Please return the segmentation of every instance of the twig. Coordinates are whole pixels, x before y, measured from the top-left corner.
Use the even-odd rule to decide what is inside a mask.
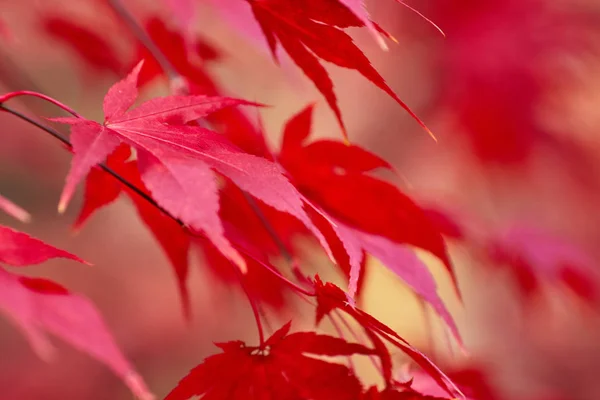
[[[147,34],[144,30],[137,22],[130,12],[125,7],[120,0],[108,0],[108,2],[115,12],[129,28],[134,35],[151,54],[156,60],[169,79],[171,81],[176,79],[180,76],[172,64],[164,54],[156,45],[152,39]]]

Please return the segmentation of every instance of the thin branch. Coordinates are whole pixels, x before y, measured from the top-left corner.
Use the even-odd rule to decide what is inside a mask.
[[[137,22],[133,16],[125,7],[120,0],[108,0],[108,2],[115,12],[129,28],[134,35],[140,42],[151,54],[156,60],[169,79],[171,81],[176,79],[180,76],[172,64],[164,54],[156,45],[154,42]]]
[[[180,220],[172,215],[158,204],[155,200],[110,168],[104,164],[99,164],[100,168],[101,168],[131,190],[169,217],[177,222],[182,226],[186,225]],[[0,109],[5,111],[38,128],[48,133],[55,138],[63,143],[67,148],[72,149],[72,144],[68,139],[56,130],[44,125],[22,113],[0,103]]]

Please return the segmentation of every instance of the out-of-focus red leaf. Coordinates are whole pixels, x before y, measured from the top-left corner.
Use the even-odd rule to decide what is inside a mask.
[[[43,358],[48,359],[52,354],[52,346],[43,332],[43,329],[61,338],[76,348],[88,354],[112,369],[140,399],[153,399],[144,382],[118,348],[98,312],[90,301],[81,296],[73,294],[55,282],[45,279],[20,276],[7,271],[0,266],[0,310],[13,320],[26,336],[34,350]],[[65,251],[55,248],[25,234],[0,225],[0,263],[21,267],[26,265],[37,264],[53,258],[66,258],[85,263],[83,260]]]
[[[354,69],[389,95],[426,129],[425,125],[393,91],[371,64],[368,59],[345,32],[339,29],[354,26],[363,26],[364,24],[352,11],[338,1],[310,1],[301,3],[282,0],[273,0],[261,1],[249,0],[254,15],[259,24],[275,58],[277,44],[281,45],[292,59],[323,95],[336,117],[346,137],[346,130],[333,88],[333,84],[327,72],[319,62],[321,59],[345,68]]]
[[[6,198],[0,195],[0,210],[4,211],[4,212],[22,222],[28,222],[31,217],[28,212],[12,202]]]
[[[598,297],[598,277],[594,261],[582,250],[575,245],[565,240],[552,236],[538,228],[520,224],[512,226],[489,240],[487,249],[492,260],[511,269],[517,278],[519,285],[525,294],[531,294],[543,281],[560,282],[568,287],[584,299],[592,300]]]
[[[42,331],[45,330],[57,336],[111,368],[125,383],[135,395],[142,399],[153,399],[143,380],[120,351],[98,312],[91,302],[85,298],[71,293],[57,283],[41,278],[22,277],[8,272],[0,267],[0,310],[4,311],[22,330],[27,337],[35,351],[42,357],[47,359],[51,354],[52,346]]]
[[[62,42],[67,45],[81,57],[85,60],[87,64],[99,70],[107,70],[120,75],[124,69],[124,64],[120,61],[118,56],[111,45],[103,38],[101,34],[92,30],[87,26],[83,26],[75,23],[71,20],[56,16],[45,16],[43,22],[43,26],[46,33],[57,40]]]
[[[426,215],[431,222],[433,226],[437,228],[444,236],[455,239],[464,239],[465,235],[464,228],[450,215],[446,212],[440,209],[428,207],[423,209]]]
[[[51,246],[26,234],[4,226],[0,226],[0,262],[13,266],[23,266],[42,263],[52,258],[65,258],[84,263],[86,262],[76,256],[65,251]]]
[[[255,347],[247,346],[240,341],[217,344],[224,352],[208,357],[203,363],[196,367],[166,396],[164,400],[186,400],[198,395],[207,400],[233,400],[253,398],[270,399],[304,399],[325,400],[336,399],[345,400],[358,399],[362,390],[361,384],[350,369],[343,365],[322,360],[312,357],[321,355],[334,356],[360,354],[373,354],[373,350],[359,344],[349,343],[342,339],[310,332],[301,332],[289,334],[290,324],[288,323],[270,337],[263,346]]]
[[[585,54],[590,47],[590,41],[598,32],[598,18],[578,7],[566,8],[555,2],[538,0],[478,1],[438,1],[431,10],[432,18],[447,32],[447,38],[442,45],[439,69],[441,76],[440,105],[451,109],[461,127],[455,131],[464,133],[477,156],[486,163],[521,164],[527,160],[538,145],[543,144],[553,146],[564,153],[560,140],[552,137],[552,133],[540,123],[538,110],[544,99],[548,90],[554,87],[552,80],[561,73],[550,75],[540,72],[555,59]],[[546,34],[537,35],[541,30]]]

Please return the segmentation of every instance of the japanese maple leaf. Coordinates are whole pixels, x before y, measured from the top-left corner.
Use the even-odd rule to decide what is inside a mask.
[[[105,121],[103,125],[81,118],[62,118],[54,120],[72,125],[73,162],[59,205],[59,210],[65,208],[77,183],[84,178],[93,166],[102,161],[121,143],[129,144],[137,150],[137,163],[144,183],[158,204],[195,230],[203,232],[230,260],[244,269],[244,261],[225,236],[218,214],[219,206],[218,190],[215,171],[230,179],[238,186],[260,200],[280,211],[293,215],[304,223],[328,251],[327,242],[308,217],[304,210],[301,196],[286,178],[278,164],[246,153],[235,147],[224,137],[201,127],[182,125],[225,107],[251,103],[231,98],[196,96],[172,96],[152,99],[129,111],[137,95],[136,81],[142,64],[138,65],[128,77],[114,85],[109,91],[104,101]]]
[[[4,312],[25,334],[34,350],[43,358],[48,359],[52,354],[53,347],[45,335],[44,330],[61,338],[73,346],[105,364],[115,372],[140,399],[153,399],[141,378],[126,359],[116,345],[109,331],[95,307],[88,299],[70,292],[55,282],[45,279],[22,276],[9,272],[0,266],[0,311]],[[25,234],[0,225],[0,263],[18,267],[40,263],[53,258],[65,258],[81,262],[85,262],[69,253],[46,244]]]
[[[28,212],[23,209],[6,198],[0,195],[0,210],[4,211],[4,212],[22,222],[26,222],[30,220],[30,216]]]
[[[355,320],[362,328],[377,350],[377,355],[381,358],[382,374],[387,386],[392,385],[392,361],[388,349],[384,344],[384,340],[398,348],[406,354],[418,365],[447,393],[454,397],[464,397],[461,392],[447,375],[445,374],[432,362],[428,358],[390,328],[369,314],[349,304],[346,294],[338,287],[331,283],[324,283],[317,275],[313,282],[317,301],[316,316],[317,325],[328,314],[335,310],[342,311]]]
[[[422,209],[411,199],[391,184],[368,175],[368,172],[380,167],[391,168],[385,160],[357,146],[348,146],[340,142],[325,140],[304,144],[310,132],[312,109],[311,105],[290,120],[284,130],[282,146],[278,159],[292,177],[295,184],[304,195],[325,212],[333,230],[327,236],[332,248],[341,249],[333,243],[339,240],[345,253],[336,250],[336,259],[341,266],[348,265],[350,280],[350,296],[357,292],[361,266],[365,252],[374,256],[406,282],[418,295],[431,304],[458,338],[458,331],[452,317],[437,294],[436,283],[426,265],[405,245],[409,244],[427,250],[441,259],[454,277],[443,238]]]
[[[169,28],[165,22],[157,17],[150,17],[145,24],[145,31],[173,68],[185,81],[185,85],[190,94],[217,96],[222,95],[222,91],[206,70],[206,64],[220,59],[222,56],[219,50],[198,36],[194,37],[191,48],[180,32]],[[110,70],[118,72],[128,68],[118,62],[111,44],[88,27],[92,24],[79,25],[72,21],[57,17],[48,17],[41,22],[46,26],[58,26],[55,38],[64,42],[79,54],[81,58],[94,68],[104,68],[107,60],[112,60]],[[213,128],[223,134],[239,147],[252,154],[263,156],[267,154],[263,136],[259,134],[250,120],[238,108],[225,108],[205,116]],[[141,60],[145,60],[138,78],[138,86],[142,87],[160,78],[172,79],[162,67],[143,43],[136,41],[134,52],[128,63],[130,69],[134,68]],[[69,34],[80,31],[79,35]],[[127,28],[122,31],[128,32]]]
[[[298,332],[289,334],[290,322],[278,330],[262,346],[250,347],[239,341],[216,344],[222,349],[223,353],[208,357],[203,363],[196,367],[166,396],[164,400],[186,400],[198,395],[207,400],[219,399],[226,400],[248,399],[252,398],[302,400],[358,399],[362,390],[362,386],[352,371],[345,365],[329,362],[314,356],[348,356],[356,354],[373,355],[373,350],[359,344],[349,343],[342,339],[310,332]]]
[[[341,28],[364,26],[364,22],[360,19],[347,7],[337,0],[327,1],[312,0],[300,2],[287,0],[247,0],[275,58],[278,44],[282,46],[292,59],[323,95],[336,117],[346,138],[346,130],[333,88],[333,83],[324,67],[319,62],[319,58],[342,67],[356,70],[389,95],[426,129],[424,124],[394,92],[371,64],[369,60]]]

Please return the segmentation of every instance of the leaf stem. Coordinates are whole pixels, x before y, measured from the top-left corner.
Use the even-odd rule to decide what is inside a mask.
[[[333,310],[333,312],[340,320],[344,326],[350,333],[354,339],[359,343],[363,344],[366,342],[359,335],[352,327],[347,320],[345,320],[343,315],[340,310]],[[384,374],[383,369],[380,363],[378,363],[375,356],[369,355],[368,357],[371,363],[381,376],[385,375]]]
[[[133,34],[139,41],[151,54],[156,60],[169,79],[172,81],[180,77],[173,65],[144,30],[137,22],[133,16],[125,7],[120,0],[108,0],[109,4],[115,12],[129,28]]]
[[[236,265],[232,264],[231,265],[237,276],[241,286],[247,297],[251,306],[252,310],[256,323],[258,331],[260,346],[261,350],[264,346],[265,342],[264,333],[259,310],[255,297],[252,295],[245,281],[245,277]]]
[[[246,191],[242,191],[243,196],[259,219],[261,223],[269,235],[275,243],[279,249],[281,253],[288,263],[293,263],[293,259],[289,251],[279,236],[258,205],[254,198],[249,195]]]
[[[315,292],[311,292],[303,288],[290,280],[283,275],[273,267],[267,263],[262,261],[241,247],[237,249],[251,258],[269,271],[297,292],[309,297],[313,297],[317,296]]]
[[[1,104],[13,98],[24,96],[28,96],[37,97],[55,105],[60,108],[78,118],[81,118],[81,115],[74,110],[68,106],[57,100],[49,96],[33,91],[26,90],[17,91],[8,93],[0,97],[0,104]]]
[[[327,316],[335,330],[338,336],[343,339],[346,340],[346,339],[342,330],[338,323],[335,319],[331,313],[327,315]],[[356,369],[353,361],[351,356],[348,356],[347,359],[349,367],[356,375]]]

